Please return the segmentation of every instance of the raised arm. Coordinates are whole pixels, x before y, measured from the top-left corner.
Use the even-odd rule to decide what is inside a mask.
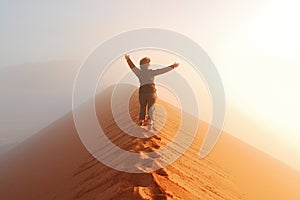
[[[155,76],[158,75],[163,74],[170,71],[175,68],[179,66],[179,64],[177,63],[175,63],[167,67],[165,67],[160,69],[152,70],[152,74]]]
[[[126,53],[125,58],[130,68],[136,75],[137,77],[139,73],[139,69],[137,68],[136,67],[132,61],[131,60],[128,54],[127,55]]]

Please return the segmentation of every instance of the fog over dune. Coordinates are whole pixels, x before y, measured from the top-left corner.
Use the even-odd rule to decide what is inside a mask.
[[[1,95],[0,108],[0,119],[1,123],[0,130],[0,154],[11,146],[16,144],[35,133],[68,112],[73,108],[71,103],[73,82],[78,68],[79,68],[80,62],[72,61],[52,61],[50,62],[25,64],[0,68],[0,91]]]

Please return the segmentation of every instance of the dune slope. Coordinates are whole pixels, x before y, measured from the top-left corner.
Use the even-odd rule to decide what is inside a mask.
[[[0,163],[0,199],[12,200],[19,199],[104,199],[296,199],[300,199],[300,195],[296,188],[300,183],[300,173],[293,170],[276,160],[225,133],[221,137],[213,151],[205,159],[198,159],[198,152],[208,127],[206,123],[200,121],[196,139],[188,150],[180,158],[170,165],[154,172],[140,173],[129,173],[117,171],[106,166],[93,157],[82,144],[78,136],[71,113],[53,123],[33,136],[1,158]],[[96,105],[98,120],[106,135],[112,142],[125,150],[138,153],[142,156],[146,152],[155,151],[163,147],[173,139],[180,123],[180,113],[178,109],[162,101],[157,101],[165,110],[168,115],[166,122],[162,130],[155,136],[148,138],[136,138],[123,133],[121,129],[117,126],[113,118],[110,103],[111,89],[97,96]],[[135,94],[131,97],[129,108],[132,119],[136,121],[138,116],[137,95]],[[189,115],[191,120],[197,120]]]

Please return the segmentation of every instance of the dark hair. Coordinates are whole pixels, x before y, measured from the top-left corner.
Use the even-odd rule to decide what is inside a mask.
[[[150,61],[151,61],[149,57],[145,57],[140,60],[140,65],[142,65],[150,63]]]

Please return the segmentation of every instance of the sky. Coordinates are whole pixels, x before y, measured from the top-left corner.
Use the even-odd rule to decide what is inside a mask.
[[[300,96],[298,90],[300,83],[298,76],[300,69],[300,26],[298,21],[300,5],[299,1],[289,0],[258,0],[248,1],[244,0],[198,1],[194,0],[187,3],[183,1],[150,1],[146,0],[142,1],[82,1],[39,1],[35,0],[21,1],[15,1],[1,0],[0,5],[0,70],[6,70],[11,67],[58,61],[75,61],[80,64],[98,44],[119,33],[135,29],[150,27],[167,29],[175,31],[185,35],[199,44],[208,54],[216,65],[222,79],[225,89],[227,104],[225,130],[233,135],[295,168],[300,170],[300,129],[298,125],[300,121]],[[2,101],[2,107],[8,107],[10,97],[6,97],[5,105]],[[67,76],[67,71],[57,76]],[[1,83],[6,83],[3,77]],[[18,82],[11,87],[17,87]]]

